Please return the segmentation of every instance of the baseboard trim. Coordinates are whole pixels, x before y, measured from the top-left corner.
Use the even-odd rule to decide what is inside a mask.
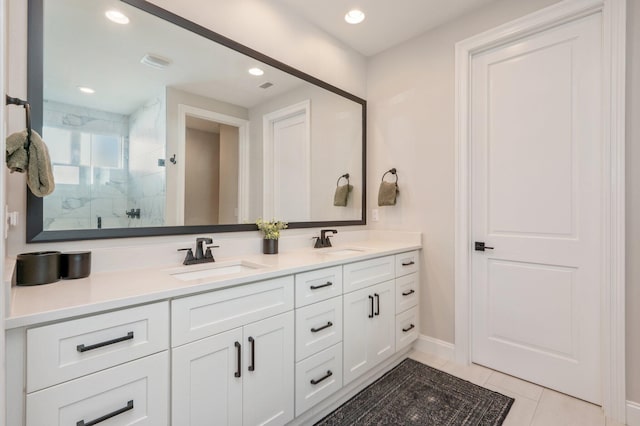
[[[453,360],[455,355],[455,348],[454,344],[428,336],[421,334],[414,344],[414,348],[419,351],[447,360]]]
[[[640,403],[635,402],[631,401],[626,401],[626,422],[627,426],[640,426]]]

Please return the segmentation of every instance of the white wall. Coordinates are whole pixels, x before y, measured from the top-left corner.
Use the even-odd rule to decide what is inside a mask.
[[[640,401],[640,245],[640,166],[640,90],[640,2],[636,0],[628,0],[627,5],[627,106],[626,116],[627,134],[626,152],[627,158],[626,164],[627,206],[626,212],[627,222],[626,300],[626,311],[627,319],[626,323],[627,395],[627,400]]]

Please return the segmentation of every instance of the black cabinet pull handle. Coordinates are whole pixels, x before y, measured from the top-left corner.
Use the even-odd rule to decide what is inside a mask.
[[[75,426],[92,426],[102,422],[132,409],[134,408],[134,400],[129,400],[126,406],[93,420],[86,422],[83,420],[78,421]]]
[[[106,341],[91,345],[86,346],[83,344],[77,345],[77,352],[84,352],[95,349],[110,345],[128,340],[134,339],[134,332],[127,332],[127,335],[122,337]]]
[[[314,290],[330,286],[334,285],[333,284],[331,281],[327,281],[325,284],[315,286],[313,285],[309,287],[311,288],[309,289]]]
[[[242,370],[241,363],[242,365],[241,356],[242,356],[241,349],[241,344],[237,342],[236,340],[235,345],[237,352],[237,369],[235,373],[234,372],[234,377],[238,378],[241,377],[241,368]]]
[[[333,323],[329,321],[327,324],[318,328],[311,328],[311,332],[315,333],[330,327],[333,326]]]
[[[415,325],[411,323],[409,327],[405,329],[404,327],[402,330],[403,332],[407,332],[413,329],[414,327],[415,329]]]
[[[370,301],[370,313],[368,316],[368,318],[373,318],[374,316],[374,300],[373,296],[369,295],[368,297]]]
[[[334,374],[330,371],[332,370],[328,370],[326,374],[327,375],[325,375],[319,379],[315,380],[316,379],[313,379],[309,382],[313,385],[316,385],[325,380],[333,375]]]
[[[415,264],[415,262],[414,261],[410,261],[408,262],[404,262],[403,261],[402,266],[410,266]]]
[[[380,298],[379,294],[375,293],[374,294],[374,295],[376,299],[376,310],[375,315],[378,316],[380,315]]]
[[[402,293],[402,296],[407,296],[412,294],[416,292],[412,289],[410,290]]]
[[[255,369],[255,340],[253,337],[249,337],[248,340],[250,344],[251,348],[251,355],[250,364],[248,368],[249,371],[254,371]]]

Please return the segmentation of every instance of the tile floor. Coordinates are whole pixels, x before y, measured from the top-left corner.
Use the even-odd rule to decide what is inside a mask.
[[[500,393],[515,399],[503,426],[620,426],[606,421],[600,407],[586,402],[478,365],[465,366],[421,352],[414,351],[409,355],[413,359],[463,379]]]

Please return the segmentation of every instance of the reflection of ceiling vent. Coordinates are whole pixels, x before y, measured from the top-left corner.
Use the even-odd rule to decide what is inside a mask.
[[[274,85],[270,82],[266,82],[259,86],[261,88],[266,89]]]
[[[141,63],[156,69],[163,69],[170,65],[172,61],[170,59],[164,58],[160,56],[152,54],[147,54],[141,59]]]

